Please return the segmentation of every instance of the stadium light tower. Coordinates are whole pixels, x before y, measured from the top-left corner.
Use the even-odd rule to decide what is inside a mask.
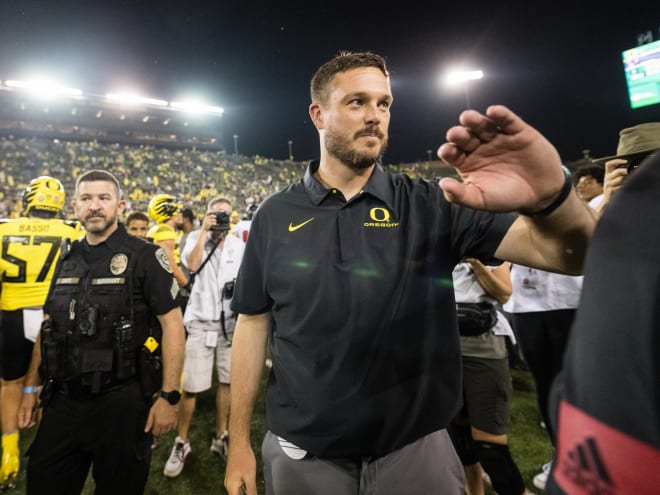
[[[450,72],[446,75],[445,82],[448,86],[455,86],[462,85],[465,93],[466,102],[467,108],[470,108],[470,104],[469,87],[470,81],[478,80],[483,78],[483,70],[455,70]]]
[[[29,81],[15,80],[6,80],[5,85],[10,88],[27,91],[31,93],[33,97],[42,98],[52,98],[60,96],[78,97],[82,95],[81,89],[66,87],[58,84],[47,79],[37,79]]]
[[[291,161],[293,161],[293,156],[292,149],[293,141],[291,140],[288,141],[289,159]]]
[[[238,141],[239,135],[235,134],[233,135],[234,143],[234,155],[238,155]]]

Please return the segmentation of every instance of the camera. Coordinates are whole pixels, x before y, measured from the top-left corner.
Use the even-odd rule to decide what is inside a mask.
[[[95,335],[97,331],[98,308],[95,306],[85,306],[80,312],[78,324],[78,329],[82,335],[90,337]]]
[[[628,175],[638,168],[641,164],[650,154],[649,152],[643,152],[627,157],[626,159],[626,163],[621,164],[616,166],[616,168],[626,168]]]
[[[624,168],[626,169],[628,174],[631,174],[634,170],[638,168],[639,164],[639,161],[630,161],[630,160],[625,163],[619,165],[618,164],[616,168]]]
[[[216,231],[226,231],[230,230],[230,216],[227,212],[223,211],[216,211],[215,214],[216,220],[216,224],[211,227],[211,230]]]

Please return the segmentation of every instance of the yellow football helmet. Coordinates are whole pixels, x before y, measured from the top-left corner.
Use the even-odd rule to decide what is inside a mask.
[[[177,202],[173,196],[165,194],[159,194],[152,198],[149,203],[148,210],[149,217],[158,223],[163,223],[182,211],[183,205]]]
[[[57,214],[63,209],[65,202],[65,192],[62,183],[58,180],[49,176],[41,176],[34,179],[29,183],[24,192],[22,197],[23,209],[21,215],[28,216],[32,209],[49,212]]]

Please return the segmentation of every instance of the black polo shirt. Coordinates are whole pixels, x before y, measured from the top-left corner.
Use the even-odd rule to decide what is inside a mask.
[[[327,189],[313,177],[319,162],[312,162],[302,180],[265,200],[254,217],[231,308],[245,314],[273,313],[270,346],[273,367],[267,393],[268,426],[270,430],[318,456],[382,456],[447,425],[461,404],[460,354],[451,271],[460,258],[470,255],[488,263],[515,216],[474,211],[447,203],[437,183],[393,174],[377,166],[363,190],[348,202],[338,190]]]

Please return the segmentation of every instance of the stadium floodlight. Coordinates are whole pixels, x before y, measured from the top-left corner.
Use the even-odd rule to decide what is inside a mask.
[[[172,101],[169,106],[174,109],[189,113],[207,113],[214,114],[220,116],[224,114],[224,109],[221,107],[208,105],[196,102]]]
[[[483,70],[453,70],[448,72],[444,79],[447,86],[462,86],[465,93],[466,103],[466,107],[470,109],[469,81],[479,80],[483,78]]]
[[[473,80],[478,80],[483,78],[483,70],[472,70],[468,71],[462,70],[456,70],[448,73],[446,77],[446,83],[449,85],[455,85],[462,84],[468,81]]]
[[[79,89],[62,86],[47,80],[34,80],[30,81],[12,80],[6,80],[4,84],[8,87],[28,91],[34,96],[42,98],[56,97],[61,95],[68,96],[81,96],[83,91]]]
[[[158,106],[167,106],[167,101],[163,100],[126,93],[106,93],[106,99],[115,102],[122,104],[134,105],[139,104],[144,104]]]

